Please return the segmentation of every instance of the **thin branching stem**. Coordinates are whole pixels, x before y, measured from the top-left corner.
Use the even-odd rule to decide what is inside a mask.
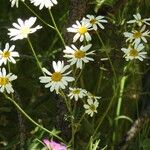
[[[98,38],[100,41],[105,50],[106,56],[107,56],[111,67],[114,75],[115,81],[116,84],[117,80],[117,76],[112,62],[110,57],[108,53],[105,45],[102,40],[102,39],[97,31],[96,32],[96,33],[98,37]]]
[[[56,31],[61,40],[63,45],[64,45],[64,48],[66,46],[65,42],[59,30],[55,21],[52,13],[50,9],[49,10],[48,8],[49,12],[51,18]]]
[[[35,16],[42,22],[47,26],[54,30],[55,30],[55,28],[46,22],[34,11],[24,2],[23,3]]]
[[[5,94],[4,95],[6,99],[7,99],[14,104],[19,111],[29,120],[35,125],[43,130],[48,133],[52,136],[56,137],[56,138],[65,143],[66,143],[64,140],[54,133],[50,131],[41,125],[39,124],[35,121],[21,108],[15,101],[16,100],[14,100],[10,97]]]

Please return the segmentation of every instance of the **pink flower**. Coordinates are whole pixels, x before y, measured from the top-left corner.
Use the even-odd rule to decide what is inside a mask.
[[[67,150],[66,146],[65,146],[53,141],[49,141],[48,139],[44,139],[43,141],[46,146],[47,146],[49,150]]]

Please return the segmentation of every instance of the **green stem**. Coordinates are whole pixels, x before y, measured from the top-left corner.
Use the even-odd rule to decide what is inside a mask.
[[[100,41],[105,50],[106,56],[107,56],[111,67],[114,75],[115,80],[115,84],[117,81],[117,77],[113,64],[107,51],[105,45],[102,40],[98,32],[96,30],[96,33],[98,37],[98,38]]]
[[[52,29],[55,30],[55,28],[54,27],[50,25],[46,22],[35,12],[24,2],[22,3],[36,16],[39,20]]]
[[[17,108],[23,115],[35,125],[43,130],[53,136],[65,143],[64,140],[52,132],[42,126],[33,120],[20,106],[11,98],[5,94],[4,94],[6,99],[10,100]]]
[[[81,115],[79,122],[78,120],[77,125],[75,129],[73,127],[72,137],[70,141],[69,140],[69,144],[72,143],[74,143],[74,138],[77,131],[78,127],[82,121],[85,115],[85,114],[86,113],[82,114],[82,117]]]
[[[83,67],[80,71],[73,85],[75,87],[77,83],[77,82],[81,75],[83,71],[84,65]]]
[[[49,12],[51,18],[56,31],[62,42],[65,48],[66,45],[64,40],[60,32],[59,31],[53,16],[51,10],[49,9],[48,8]]]
[[[44,75],[45,75],[45,74],[42,69],[42,67],[38,59],[33,47],[31,42],[29,38],[29,36],[27,39],[33,54],[36,60],[38,66],[40,70],[41,70]]]
[[[117,117],[121,114],[120,113],[122,102],[123,93],[126,79],[127,79],[127,76],[123,76],[120,82],[120,86],[119,95],[117,107],[116,113],[116,117]],[[118,118],[116,121],[116,125],[118,125]]]
[[[92,136],[93,138],[95,136],[99,128],[103,121],[110,109],[117,94],[117,92],[116,92],[118,88],[119,87],[117,87],[115,92],[113,93],[115,93],[111,99],[109,104],[106,110],[101,118],[99,119],[98,124],[95,130],[94,131],[94,132]],[[88,150],[88,146],[89,148],[90,140],[87,145],[86,150]]]
[[[68,101],[63,91],[61,89],[60,94],[64,99],[67,107],[67,108],[69,112],[70,114],[71,112],[71,106],[69,102],[68,104]]]
[[[97,94],[98,92],[101,93],[99,92],[102,80],[103,74],[103,70],[100,70],[100,74],[98,80],[97,88],[95,90],[95,94]]]

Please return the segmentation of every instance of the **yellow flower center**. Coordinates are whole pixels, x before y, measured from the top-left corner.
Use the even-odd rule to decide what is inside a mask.
[[[62,78],[62,74],[59,72],[54,72],[51,77],[52,81],[59,82]]]
[[[139,56],[138,55],[138,51],[136,49],[132,49],[131,51],[130,49],[129,55],[133,57]]]
[[[97,20],[95,19],[91,19],[90,22],[92,25],[96,23]]]
[[[9,83],[9,79],[5,77],[0,77],[0,84],[1,86],[5,85]]]
[[[8,58],[10,56],[10,52],[9,51],[5,51],[2,56],[5,58]]]
[[[80,90],[78,89],[74,90],[73,89],[73,94],[79,94],[80,92]]]
[[[78,30],[79,33],[81,34],[85,34],[87,32],[87,28],[85,26],[81,26]]]
[[[95,105],[93,104],[90,105],[90,110],[92,110],[94,112],[96,109]]]
[[[133,36],[135,38],[140,38],[142,35],[142,33],[138,31],[134,33]]]
[[[85,57],[85,52],[84,52],[80,50],[79,50],[74,53],[75,58],[76,58],[80,59]]]
[[[25,26],[23,27],[22,27],[21,31],[20,31],[23,36],[26,37],[30,32],[30,28]]]

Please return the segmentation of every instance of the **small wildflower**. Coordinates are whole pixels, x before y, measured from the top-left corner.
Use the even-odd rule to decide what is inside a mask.
[[[13,88],[12,87],[11,81],[15,80],[16,78],[17,80],[17,76],[11,73],[10,73],[6,75],[6,69],[4,68],[1,69],[0,67],[0,92],[2,92],[2,93],[6,90],[7,93],[9,94],[14,92]]]
[[[64,48],[66,48],[63,52],[65,53],[64,57],[69,58],[68,62],[72,62],[70,64],[72,65],[76,63],[76,67],[82,69],[83,63],[84,61],[84,63],[88,63],[90,61],[94,61],[94,59],[87,56],[90,55],[94,54],[94,51],[88,52],[87,52],[91,47],[93,45],[89,44],[85,46],[82,45],[79,49],[74,45],[72,43],[71,47],[67,46]]]
[[[88,94],[86,94],[88,98],[88,99],[92,99],[97,100],[101,98],[100,96],[96,96],[89,92],[86,93]]]
[[[18,6],[19,0],[10,0],[11,4],[11,7],[14,7],[15,4],[17,8]],[[26,0],[20,0],[24,2]]]
[[[40,11],[42,8],[43,10],[43,7],[47,8],[51,9],[50,8],[58,3],[57,0],[30,0],[32,4],[33,3],[35,6],[39,6]]]
[[[149,35],[150,31],[148,30],[145,31],[146,28],[145,24],[141,29],[140,31],[135,30],[133,31],[131,32],[133,33],[128,32],[124,32],[124,36],[127,38],[126,42],[129,41],[129,42],[133,42],[133,44],[136,43],[140,43],[141,41],[141,40],[145,42],[146,44],[147,42],[147,41],[145,37],[149,37]]]
[[[107,23],[107,20],[104,19],[104,16],[98,16],[96,17],[92,15],[88,15],[85,17],[88,17],[83,19],[83,20],[89,23],[95,31],[98,29],[98,25],[101,29],[104,29],[104,25],[103,27],[102,23]]]
[[[5,48],[2,52],[2,50],[0,50],[0,66],[4,63],[6,66],[7,61],[11,62],[15,64],[16,62],[14,58],[12,57],[19,57],[19,53],[15,51],[14,52],[15,45],[9,46],[9,43],[7,43],[5,44]]]
[[[18,20],[18,24],[16,23],[11,24],[16,28],[11,28],[7,30],[11,31],[7,34],[10,36],[11,40],[15,41],[15,40],[27,38],[28,37],[28,33],[29,34],[36,32],[37,30],[43,28],[40,26],[39,25],[33,28],[31,28],[35,22],[37,18],[35,17],[30,17],[29,19],[24,21],[19,18]]]
[[[64,62],[58,61],[57,64],[54,60],[53,63],[53,67],[54,71],[53,73],[49,72],[46,68],[43,68],[43,72],[44,72],[49,76],[42,76],[39,78],[41,83],[46,83],[45,88],[49,88],[50,86],[50,90],[51,92],[55,90],[58,95],[59,89],[65,89],[65,88],[68,84],[68,82],[70,82],[74,81],[74,78],[69,76],[66,75],[68,75],[72,72],[70,71],[66,73],[63,73],[68,69],[69,69],[70,66],[68,65],[64,66]]]
[[[49,150],[67,150],[66,146],[65,146],[54,141],[49,141],[48,139],[44,139],[43,141],[45,145],[46,145]]]
[[[147,52],[142,51],[144,52],[140,52],[144,49],[144,45],[142,43],[138,44],[140,43],[135,43],[134,47],[133,45],[131,45],[127,48],[122,48],[121,50],[125,53],[124,56],[125,57],[127,61],[135,59],[140,59],[138,60],[143,61],[144,57],[145,59],[146,57]]]
[[[86,109],[85,113],[86,113],[92,117],[93,117],[94,113],[97,113],[97,108],[99,104],[99,102],[95,99],[96,100],[92,99],[88,98],[90,99],[87,99],[88,104],[84,104],[84,108]]]
[[[80,97],[81,99],[86,96],[87,91],[85,89],[79,88],[73,88],[69,87],[70,93],[69,92],[68,97],[70,97],[70,99],[71,99],[75,98],[75,102],[76,100],[77,102]]]
[[[142,26],[144,24],[150,25],[150,23],[146,22],[149,21],[150,21],[150,18],[148,18],[142,19],[140,14],[138,13],[136,14],[135,14],[132,16],[136,19],[132,20],[130,20],[126,23],[132,24],[133,23],[137,23],[139,25],[137,26]]]
[[[79,38],[81,43],[82,41],[83,43],[84,38],[86,41],[91,41],[91,37],[89,33],[87,32],[92,29],[90,29],[91,25],[90,24],[84,21],[78,22],[80,21],[76,21],[76,24],[73,24],[72,27],[67,28],[67,31],[70,32],[76,33],[74,37],[73,38],[73,42],[76,42]]]

